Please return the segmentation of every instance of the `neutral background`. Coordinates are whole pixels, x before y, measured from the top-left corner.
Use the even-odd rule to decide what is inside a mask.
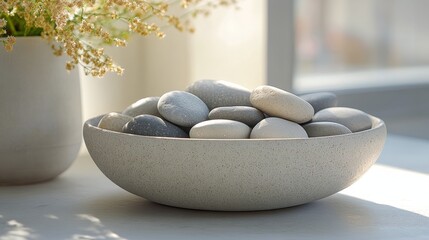
[[[240,84],[251,89],[259,85],[269,83],[299,93],[322,91],[333,91],[339,95],[340,105],[358,108],[383,119],[387,124],[388,132],[429,139],[429,103],[429,53],[424,46],[429,35],[423,23],[427,15],[420,10],[429,5],[425,0],[366,1],[336,0],[313,1],[305,0],[243,0],[238,3],[239,10],[232,8],[216,10],[208,17],[195,20],[196,34],[179,33],[173,29],[166,29],[168,36],[164,39],[134,37],[128,47],[108,49],[114,57],[126,70],[123,76],[110,75],[102,79],[81,76],[83,120],[108,112],[119,111],[137,100],[149,96],[159,96],[168,91],[185,89],[192,82],[201,79],[222,79]]]
[[[265,17],[266,1],[246,0],[239,4],[240,9],[230,8],[219,9],[215,11],[207,18],[198,18],[194,23],[197,30],[194,34],[180,33],[172,29],[166,29],[168,35],[162,41],[154,37],[144,38],[134,37],[126,48],[117,48],[109,49],[115,60],[126,69],[123,76],[110,75],[102,79],[86,77],[82,76],[83,119],[87,119],[104,113],[121,110],[135,101],[148,96],[159,96],[168,91],[185,89],[192,82],[201,79],[221,79],[241,84],[249,88],[253,88],[265,82],[266,36],[266,21]]]

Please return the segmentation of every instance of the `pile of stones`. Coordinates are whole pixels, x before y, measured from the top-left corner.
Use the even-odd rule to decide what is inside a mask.
[[[233,139],[290,138],[302,138],[328,136],[346,134],[366,130],[372,128],[372,122],[370,116],[364,112],[356,109],[344,107],[337,107],[337,99],[335,94],[327,92],[315,93],[299,96],[272,86],[260,86],[251,91],[239,85],[225,81],[213,80],[200,80],[192,84],[184,91],[173,91],[166,93],[160,97],[146,97],[132,104],[121,113],[114,112],[105,115],[100,121],[98,127],[114,131],[137,135],[188,138],[223,139]]]

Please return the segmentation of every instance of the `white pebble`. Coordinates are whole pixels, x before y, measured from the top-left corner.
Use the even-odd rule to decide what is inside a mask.
[[[311,120],[314,114],[314,110],[310,103],[304,100],[293,94],[278,88],[270,86],[260,86],[253,90],[250,96],[250,100],[253,106],[266,113],[272,117],[277,117],[289,120],[298,123],[302,123],[307,122]]]
[[[271,117],[263,120],[256,125],[251,132],[250,138],[254,139],[265,138],[308,138],[307,134],[303,127],[296,123],[280,118],[275,117]]]
[[[215,120],[210,120],[202,122],[192,127],[189,134],[191,138],[219,139],[244,139],[248,138],[251,130],[246,124],[237,121],[229,120],[217,119]]]

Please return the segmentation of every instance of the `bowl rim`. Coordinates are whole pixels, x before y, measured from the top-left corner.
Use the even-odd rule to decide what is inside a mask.
[[[199,138],[186,138],[170,137],[152,136],[148,136],[133,134],[118,132],[106,129],[100,128],[95,125],[108,113],[97,116],[89,119],[84,122],[84,126],[83,131],[88,128],[93,129],[97,131],[120,136],[125,136],[137,138],[150,140],[185,141],[204,141],[211,142],[209,141],[222,142],[242,142],[246,141],[250,142],[267,141],[311,141],[324,139],[339,138],[351,136],[357,136],[380,129],[385,127],[384,121],[376,117],[369,114],[368,115],[371,119],[372,123],[372,127],[369,129],[361,131],[338,135],[324,136],[319,137],[299,138],[270,138],[248,139],[221,139]]]

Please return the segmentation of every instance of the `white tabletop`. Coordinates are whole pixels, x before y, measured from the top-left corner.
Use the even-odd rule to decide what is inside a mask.
[[[11,187],[0,187],[0,240],[55,239],[131,239],[312,239],[429,239],[429,141],[397,136],[389,136],[380,160],[357,182],[343,191],[330,197],[311,203],[296,207],[272,211],[250,212],[211,212],[181,209],[155,204],[122,190],[105,177],[96,167],[88,155],[79,157],[75,164],[64,174],[53,181],[35,185]]]

